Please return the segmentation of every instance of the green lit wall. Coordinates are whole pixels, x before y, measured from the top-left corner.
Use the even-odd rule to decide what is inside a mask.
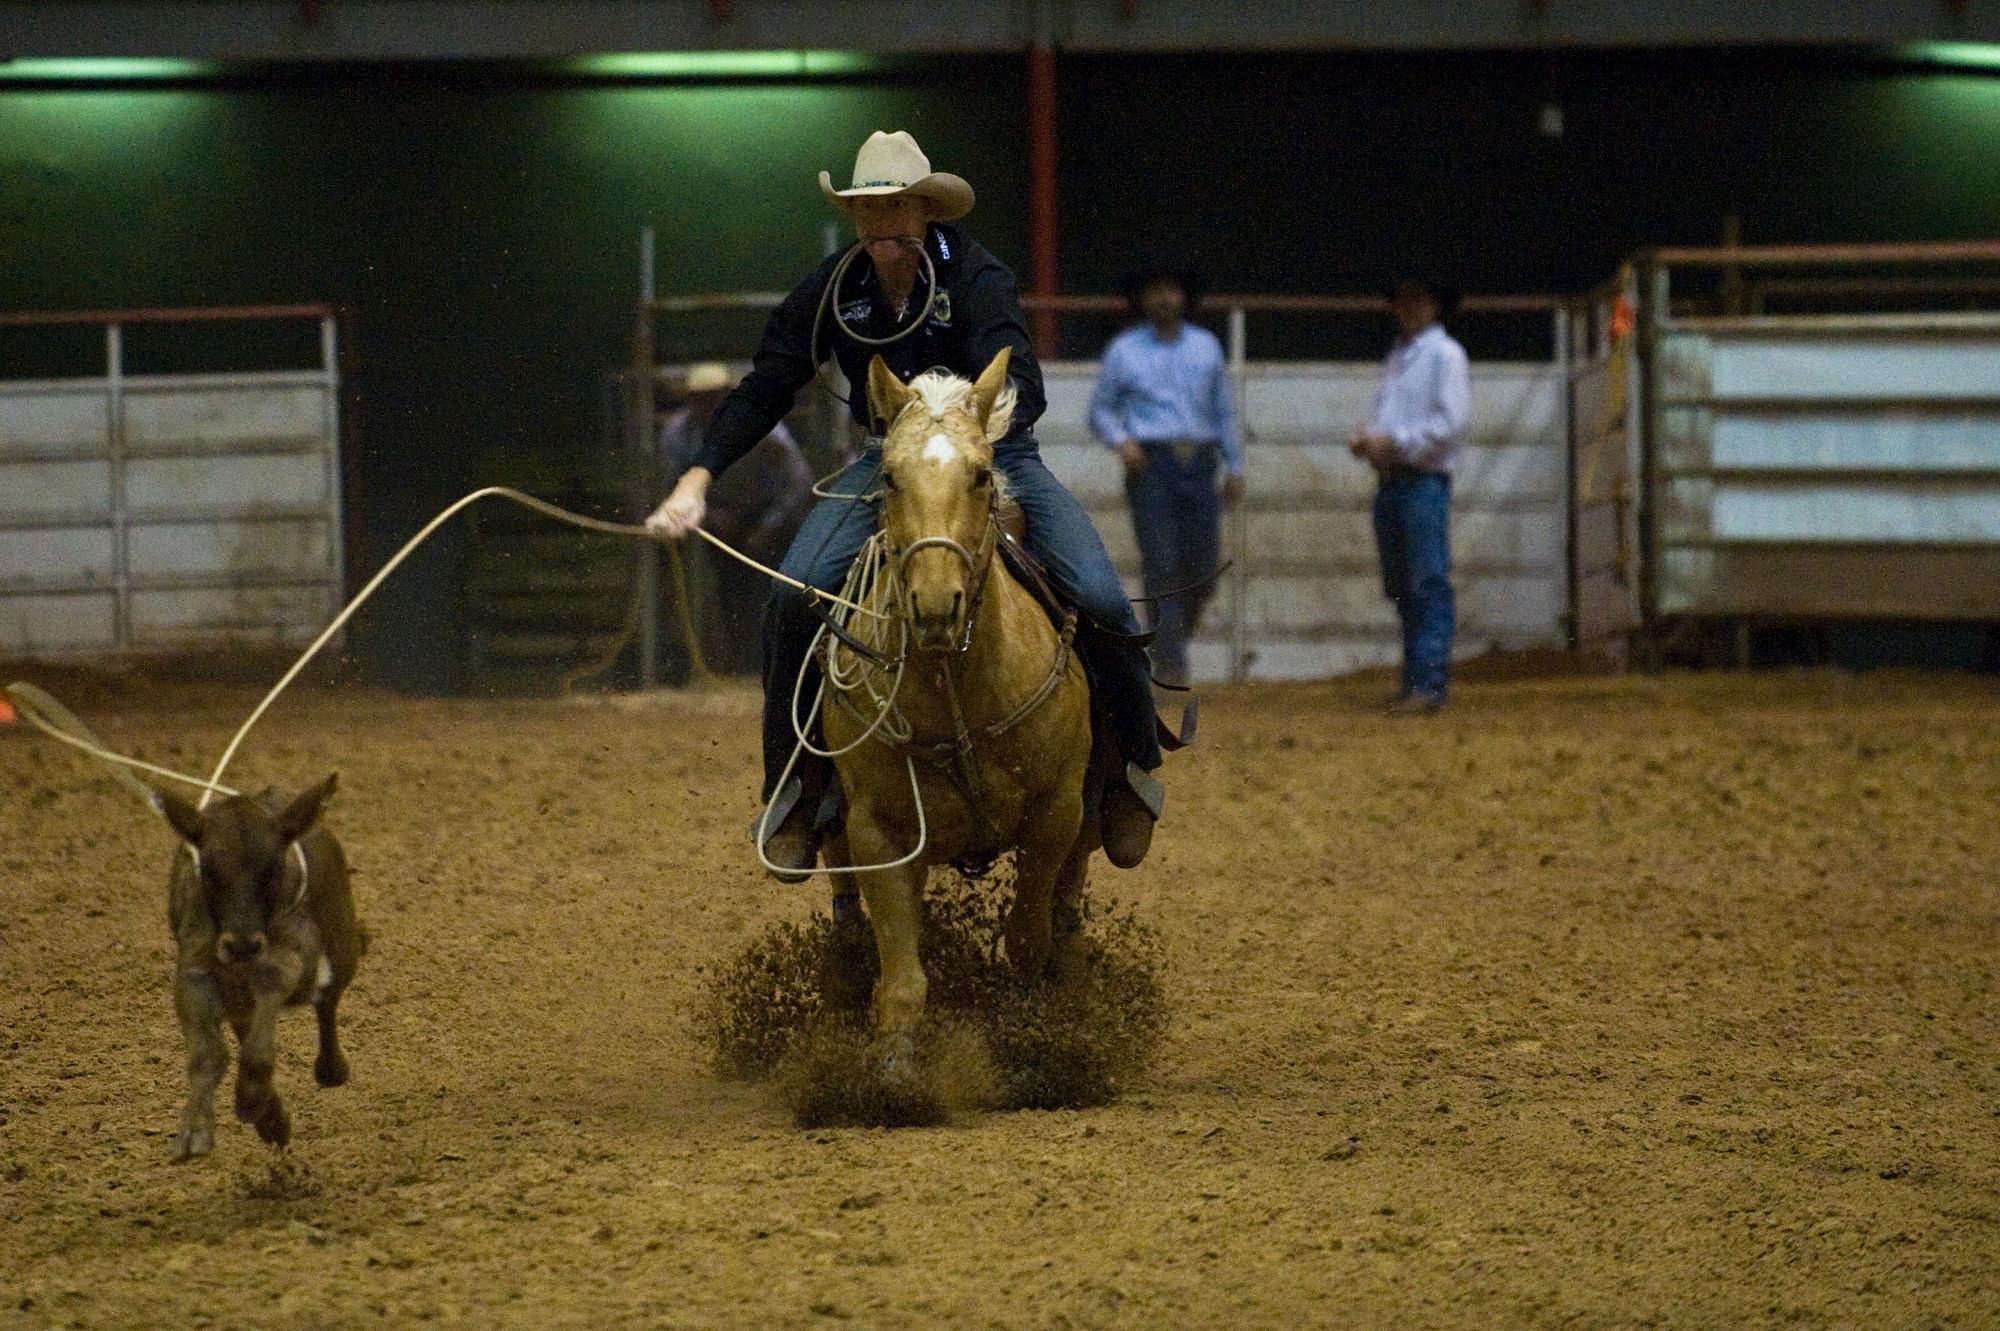
[[[980,234],[1010,258],[1022,250],[1022,187],[1014,130],[1021,94],[1013,70],[950,82],[528,86],[489,79],[430,85],[407,78],[328,77],[303,86],[115,91],[0,90],[0,309],[51,309],[331,301],[351,310],[360,447],[355,503],[366,521],[358,568],[378,563],[430,514],[472,486],[497,480],[558,483],[605,471],[602,379],[624,358],[638,286],[638,232],[656,226],[662,289],[784,289],[820,258],[829,210],[818,195],[817,171],[848,172],[855,146],[874,128],[909,128],[938,162],[978,182]],[[457,637],[455,537],[434,542],[384,592],[358,640],[380,677],[407,688],[450,689]],[[745,351],[755,327],[741,322],[681,330],[681,349],[702,350],[717,336]]]

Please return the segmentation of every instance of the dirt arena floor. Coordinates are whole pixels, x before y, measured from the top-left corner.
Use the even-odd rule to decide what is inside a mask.
[[[252,743],[239,783],[297,785],[338,767],[344,788],[330,818],[358,867],[357,898],[377,939],[345,1006],[351,1085],[313,1088],[311,1020],[288,1014],[278,1080],[295,1113],[295,1144],[280,1156],[221,1110],[215,1155],[177,1167],[166,1156],[183,1089],[163,909],[170,836],[120,786],[17,725],[0,738],[0,1327],[509,1327],[1986,1327],[2000,1326],[1999,685],[1964,679],[1809,674],[1468,684],[1443,716],[1383,718],[1378,683],[1210,691],[1199,745],[1170,767],[1171,816],[1141,871],[1097,870],[1094,893],[1133,904],[1164,936],[1176,1015],[1152,1076],[1109,1109],[979,1116],[942,1129],[799,1132],[765,1091],[712,1079],[690,1021],[706,972],[776,920],[806,916],[823,887],[777,887],[754,870],[743,832],[753,808],[753,700],[743,691],[574,702],[417,701],[339,690],[291,696]],[[206,766],[255,695],[234,688],[57,685],[112,743],[181,767]]]

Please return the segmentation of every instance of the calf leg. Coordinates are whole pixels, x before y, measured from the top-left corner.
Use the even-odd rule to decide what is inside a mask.
[[[318,1052],[314,1066],[315,1081],[322,1087],[333,1087],[345,1084],[350,1076],[349,1064],[338,1042],[336,1009],[344,986],[330,985],[315,997],[313,1004],[318,1024]]]
[[[301,965],[297,956],[280,956],[260,967],[255,988],[255,1004],[240,1045],[234,1107],[236,1117],[251,1124],[266,1143],[282,1147],[289,1143],[290,1117],[272,1082],[276,1056],[276,1022],[285,994],[294,989]]]
[[[204,971],[183,969],[177,974],[175,990],[177,1012],[188,1049],[187,1065],[190,1087],[180,1127],[172,1142],[172,1158],[177,1162],[212,1152],[214,1144],[213,1094],[228,1066],[229,1052],[221,1034],[222,1006],[213,977]]]

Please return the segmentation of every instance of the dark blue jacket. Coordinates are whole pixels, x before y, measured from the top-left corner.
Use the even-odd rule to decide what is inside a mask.
[[[1030,429],[1046,408],[1040,365],[1034,356],[1011,270],[952,224],[931,224],[925,243],[937,271],[939,298],[923,329],[890,345],[873,348],[850,337],[833,317],[836,303],[846,321],[867,337],[886,337],[898,331],[898,320],[881,293],[872,262],[865,253],[856,259],[819,323],[814,347],[815,317],[839,256],[829,257],[787,297],[769,319],[751,371],[720,405],[707,430],[695,462],[717,475],[760,442],[792,407],[796,393],[814,378],[819,363],[832,354],[849,383],[849,413],[865,428],[869,428],[866,382],[869,362],[877,352],[903,380],[940,366],[966,378],[976,378],[1003,346],[1014,349],[1009,371],[1018,393],[1012,427],[1016,436]],[[914,308],[930,290],[921,265],[910,299]]]

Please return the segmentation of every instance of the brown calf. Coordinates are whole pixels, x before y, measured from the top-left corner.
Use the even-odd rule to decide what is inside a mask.
[[[343,1085],[350,1069],[337,1041],[336,1006],[368,943],[355,914],[344,856],[333,834],[314,825],[337,780],[331,776],[279,809],[270,795],[225,797],[205,811],[162,792],[157,806],[190,847],[177,852],[170,873],[169,922],[177,943],[175,1002],[188,1048],[190,1094],[172,1150],[177,1162],[213,1151],[213,1094],[230,1061],[220,1026],[226,1016],[239,1042],[239,1066],[233,1110],[269,1143],[283,1147],[290,1139],[290,1118],[272,1083],[278,1008],[312,1002],[318,1019],[319,1045],[314,1077],[321,1086]]]

